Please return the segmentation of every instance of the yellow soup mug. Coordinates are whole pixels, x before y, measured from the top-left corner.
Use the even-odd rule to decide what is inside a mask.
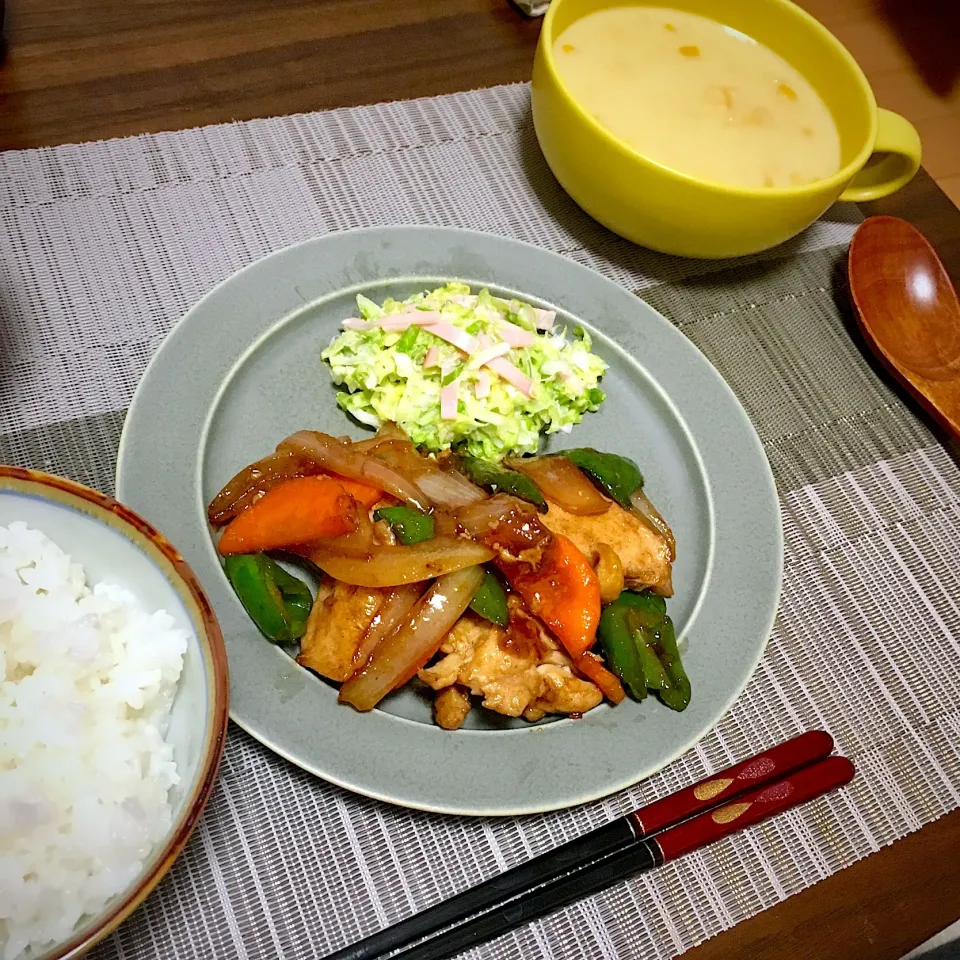
[[[810,226],[836,199],[858,202],[881,198],[904,186],[918,170],[922,149],[916,129],[900,115],[878,108],[870,85],[852,55],[819,22],[788,0],[728,0],[718,8],[716,0],[666,0],[669,7],[717,19],[769,47],[799,70],[829,106],[840,133],[842,168],[834,175],[803,186],[759,189],[728,185],[688,176],[645,157],[602,127],[571,95],[557,71],[553,55],[554,40],[569,24],[597,10],[624,5],[624,0],[553,0],[544,22],[534,64],[532,98],[534,127],[546,160],[562,186],[587,213],[622,237],[662,252],[690,257],[717,258],[740,256],[771,248]]]

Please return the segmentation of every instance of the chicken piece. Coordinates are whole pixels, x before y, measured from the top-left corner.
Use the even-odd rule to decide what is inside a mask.
[[[523,712],[524,719],[532,721],[541,719],[545,713],[582,714],[592,709],[602,701],[603,696],[599,688],[589,681],[575,676],[569,666],[552,663],[544,663],[536,669],[543,682],[542,692],[535,702],[529,705]]]
[[[434,703],[434,716],[437,724],[446,730],[456,730],[461,727],[471,708],[471,703],[469,695],[463,687],[458,685],[452,685],[445,687],[437,692]]]
[[[463,657],[458,653],[450,653],[432,666],[425,667],[418,671],[418,676],[421,681],[436,691],[449,687],[457,682],[460,671],[463,666]]]
[[[539,649],[528,637],[509,633],[496,625],[469,614],[461,618],[449,633],[441,650],[451,649],[448,659],[459,661],[458,680],[474,694],[483,697],[482,706],[508,716],[519,717],[529,703],[536,699],[540,692],[541,682],[536,672],[539,661]],[[444,660],[437,666],[442,669]]]
[[[548,512],[540,516],[542,521],[553,533],[568,536],[594,565],[598,558],[598,545],[607,544],[620,558],[626,587],[651,588],[660,595],[668,597],[673,595],[670,549],[665,538],[652,530],[638,517],[613,501],[605,513],[594,515],[573,515],[551,501]]]
[[[349,678],[354,671],[353,659],[364,635],[388,592],[382,589],[351,586],[338,581],[329,595],[318,594],[310,613],[306,632],[301,641],[301,652],[297,659],[298,663],[334,681],[342,682]]]
[[[520,716],[527,705],[539,695],[541,684],[536,671],[537,661],[536,652],[532,650],[518,651],[512,646],[510,634],[494,626],[476,645],[473,657],[460,671],[460,680],[474,693],[483,697],[482,704],[486,708],[511,717]]]
[[[441,651],[445,656],[432,666],[422,669],[418,675],[423,682],[439,691],[458,683],[475,695],[483,697],[482,706],[513,718],[525,715],[535,705],[542,706],[539,716],[546,712],[565,713],[564,705],[571,702],[573,711],[582,712],[601,702],[602,696],[598,688],[574,675],[571,662],[537,620],[523,609],[518,597],[510,596],[511,616],[507,631],[469,613],[457,622],[445,638]]]

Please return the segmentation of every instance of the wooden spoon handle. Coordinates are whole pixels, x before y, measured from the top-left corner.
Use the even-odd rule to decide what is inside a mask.
[[[928,240],[912,224],[892,216],[870,217],[859,226],[850,245],[848,264],[850,288],[860,329],[873,352],[923,408],[955,441],[960,442],[960,307],[951,279]]]
[[[865,324],[857,311],[858,322],[864,336],[874,353],[897,380],[937,424],[960,445],[960,367],[950,379],[933,379],[906,368],[888,354],[881,344],[874,338],[872,329]]]

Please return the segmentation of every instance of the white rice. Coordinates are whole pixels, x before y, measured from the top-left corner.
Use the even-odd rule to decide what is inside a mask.
[[[164,612],[148,613],[129,592],[104,582],[88,588],[82,568],[42,533],[14,522],[0,529],[0,955],[6,960],[35,955],[69,938],[81,919],[97,914],[135,879],[155,845],[166,836],[173,816],[167,792],[178,780],[172,749],[163,739],[189,636]]]

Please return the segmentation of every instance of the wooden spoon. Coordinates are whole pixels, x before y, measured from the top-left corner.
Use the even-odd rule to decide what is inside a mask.
[[[944,266],[925,237],[908,222],[889,216],[874,216],[861,223],[850,245],[848,264],[849,285],[860,327],[871,349],[921,406],[960,443],[960,303]]]

